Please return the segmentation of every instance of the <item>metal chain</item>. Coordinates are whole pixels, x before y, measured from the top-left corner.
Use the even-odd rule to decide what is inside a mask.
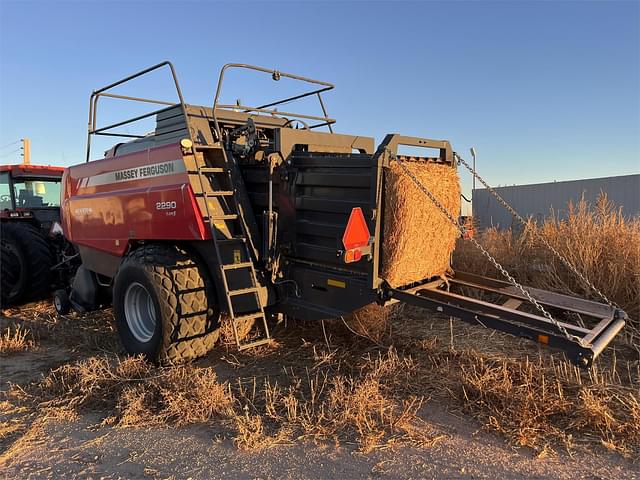
[[[590,288],[603,300],[612,308],[620,308],[618,305],[610,300],[565,257],[559,252],[535,229],[534,232],[537,238],[571,271]],[[526,220],[511,207],[477,172],[477,171],[455,152],[454,153],[455,158],[473,174],[496,199],[499,203],[524,225],[527,226]]]
[[[494,266],[504,277],[526,297],[528,301],[532,304],[570,341],[575,342],[583,346],[582,340],[580,337],[570,334],[562,324],[556,320],[552,316],[522,285],[518,283],[500,263],[473,237],[468,238],[474,245]],[[398,164],[417,186],[463,235],[466,229],[459,224],[457,220],[420,181],[410,170],[404,163],[404,160],[398,156],[392,155],[391,157],[398,161]]]

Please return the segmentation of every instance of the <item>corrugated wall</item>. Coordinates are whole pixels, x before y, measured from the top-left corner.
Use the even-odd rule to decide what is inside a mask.
[[[584,194],[584,199],[591,203],[596,201],[601,192],[606,192],[607,196],[614,204],[623,208],[623,214],[628,217],[640,216],[640,174],[632,175],[525,185],[494,188],[515,210],[525,218],[530,217],[541,220],[549,216],[552,208],[562,218],[566,213],[566,208],[569,201],[578,202]],[[479,228],[485,228],[495,226],[502,229],[511,227],[513,222],[511,216],[494,198],[486,189],[475,189],[473,193],[473,215]]]

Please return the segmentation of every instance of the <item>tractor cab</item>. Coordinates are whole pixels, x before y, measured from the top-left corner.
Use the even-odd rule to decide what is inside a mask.
[[[1,221],[12,220],[28,221],[38,228],[50,229],[54,221],[60,221],[60,195],[63,167],[30,165],[30,164],[0,166],[0,217]]]

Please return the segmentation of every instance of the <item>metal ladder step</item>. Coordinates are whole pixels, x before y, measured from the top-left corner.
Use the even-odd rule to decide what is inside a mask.
[[[232,191],[214,191],[212,192],[201,192],[193,194],[197,197],[204,198],[213,198],[223,196],[231,196],[235,193]]]
[[[226,271],[231,270],[233,270],[245,268],[250,268],[254,265],[253,264],[252,262],[240,262],[242,263],[226,264],[221,265],[221,268]]]
[[[204,150],[215,149],[219,149],[222,148],[218,145],[210,145],[194,144],[194,146],[196,149],[197,150]]]
[[[255,319],[262,318],[263,314],[259,311],[254,312],[249,314],[243,313],[238,316],[234,317],[236,322],[241,321]]]
[[[210,216],[203,216],[204,221],[205,220],[237,220],[238,218],[238,214],[226,214],[222,215],[215,215],[208,217]]]
[[[236,243],[240,242],[246,244],[247,242],[246,238],[242,237],[235,237],[233,238],[216,238],[216,242],[219,244],[229,244]]]
[[[228,170],[222,167],[200,167],[200,173],[208,174],[211,173],[223,173],[228,172]]]
[[[228,296],[232,297],[250,293],[256,293],[260,290],[256,287],[247,287],[249,288],[245,288],[234,290],[229,290],[228,292]]]

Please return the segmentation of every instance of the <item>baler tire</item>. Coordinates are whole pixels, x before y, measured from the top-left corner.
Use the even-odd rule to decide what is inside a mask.
[[[149,361],[165,364],[176,364],[186,362],[205,355],[213,348],[219,337],[219,313],[211,285],[206,272],[198,262],[183,250],[175,246],[149,245],[132,251],[123,262],[115,278],[113,293],[113,304],[117,327],[122,342],[127,352],[133,355],[143,354]],[[136,339],[127,322],[125,307],[125,298],[127,290],[132,283],[136,283],[143,287],[151,297],[156,315],[155,329],[150,340],[143,342]],[[158,322],[157,311],[160,317]]]
[[[30,224],[18,222],[5,222],[2,226],[2,242],[13,250],[19,261],[20,269],[27,269],[20,272],[18,282],[8,302],[12,303],[39,298],[50,292],[51,288],[53,257],[49,244],[43,234],[36,228]]]
[[[69,313],[72,309],[72,305],[67,291],[63,289],[55,290],[53,297],[54,297],[53,303],[56,311],[58,315],[65,315]]]

